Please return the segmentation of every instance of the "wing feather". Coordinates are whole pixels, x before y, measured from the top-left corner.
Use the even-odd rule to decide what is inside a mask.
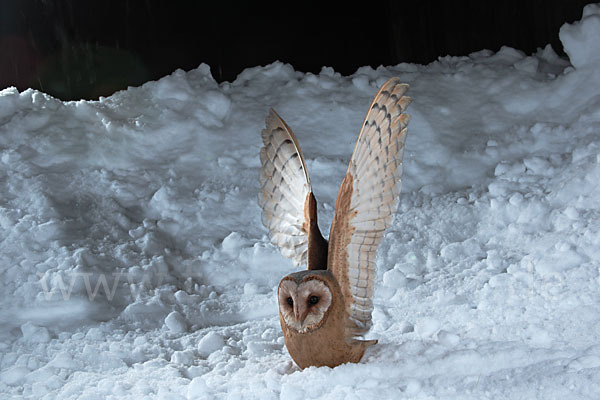
[[[409,116],[403,112],[410,102],[410,98],[403,95],[409,86],[401,83],[398,78],[392,78],[386,82],[375,96],[363,123],[347,172],[338,194],[334,219],[331,227],[328,264],[342,288],[346,304],[347,318],[346,333],[348,340],[365,334],[371,326],[372,300],[376,275],[376,266],[375,259],[378,247],[385,230],[389,226],[393,214],[397,208],[402,170],[402,160]]]
[[[325,261],[320,260],[327,257],[327,243],[322,237],[318,229],[315,200],[312,191],[305,161],[296,138],[290,128],[272,108],[266,120],[266,127],[262,132],[263,146],[260,153],[261,163],[260,186],[258,201],[262,209],[262,222],[269,231],[271,242],[280,248],[282,255],[292,260],[296,266],[307,265],[310,269],[324,268]]]

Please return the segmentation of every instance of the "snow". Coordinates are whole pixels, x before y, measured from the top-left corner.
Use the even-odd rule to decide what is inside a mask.
[[[206,334],[198,343],[198,353],[201,357],[205,358],[209,356],[214,353],[214,352],[223,348],[225,344],[222,337],[218,334],[213,331]]]
[[[188,73],[182,71],[97,101],[62,102],[38,91],[0,90],[0,264],[1,268],[0,389],[2,396],[48,399],[143,398],[345,399],[406,398],[600,399],[600,201],[600,125],[599,68],[600,5],[587,5],[580,21],[563,27],[559,34],[572,63],[560,59],[549,46],[530,56],[506,47],[495,53],[483,51],[462,57],[443,57],[428,66],[405,64],[374,69],[365,66],[347,78],[326,67],[318,75],[301,73],[282,63],[247,69],[233,83],[216,84],[206,64]],[[337,192],[369,101],[381,84],[394,75],[411,85],[412,105],[399,210],[379,252],[373,328],[367,337],[380,340],[358,364],[300,370],[288,356],[279,326],[275,290],[280,278],[295,270],[268,241],[257,204],[260,133],[269,107],[274,107],[293,128],[301,144],[319,204],[321,231],[328,232]]]
[[[177,311],[172,311],[165,319],[165,324],[170,331],[176,333],[182,333],[186,331],[187,325],[185,320],[183,316]]]
[[[600,44],[597,39],[600,32],[600,4],[589,4],[584,7],[583,12],[582,19],[572,24],[566,24],[562,26],[559,33],[560,39],[564,46],[571,63],[576,69],[589,68],[595,68],[600,60]]]

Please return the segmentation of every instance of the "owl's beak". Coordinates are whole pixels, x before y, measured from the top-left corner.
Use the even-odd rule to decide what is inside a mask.
[[[300,308],[295,302],[294,307],[294,313],[296,320],[302,324],[304,321],[309,311],[308,309],[304,309],[300,310]]]

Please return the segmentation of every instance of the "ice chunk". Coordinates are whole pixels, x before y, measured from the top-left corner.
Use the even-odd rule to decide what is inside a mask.
[[[26,367],[20,366],[15,366],[0,373],[0,381],[8,385],[17,385],[21,384],[24,380],[29,371]]]
[[[404,273],[398,269],[395,268],[388,271],[383,274],[383,284],[388,287],[395,288],[401,288],[406,285],[407,279]]]
[[[198,351],[199,355],[205,358],[219,349],[223,348],[225,343],[222,337],[217,333],[212,331],[207,334],[199,341],[198,346]]]
[[[589,67],[590,68],[597,68],[600,61],[600,5],[596,4],[589,4],[584,7],[583,12],[582,19],[571,24],[564,24],[559,31],[559,37],[570,60],[572,65],[577,69]]]
[[[239,251],[242,246],[246,243],[246,241],[239,232],[231,232],[228,236],[224,238],[222,243],[222,247],[225,252],[231,256],[235,256]]]
[[[194,360],[194,356],[192,352],[188,350],[186,351],[176,351],[172,354],[171,358],[171,362],[178,364],[185,365],[192,365]]]
[[[231,101],[227,96],[220,92],[215,90],[205,91],[202,96],[202,100],[204,107],[220,120],[223,120],[229,113],[231,105]]]
[[[170,331],[176,333],[184,333],[187,329],[187,324],[185,319],[178,311],[172,311],[165,319],[165,324]]]
[[[37,343],[46,343],[50,341],[50,335],[47,329],[43,327],[39,327],[35,325],[30,322],[27,322],[21,326],[21,330],[23,334],[24,339]]]

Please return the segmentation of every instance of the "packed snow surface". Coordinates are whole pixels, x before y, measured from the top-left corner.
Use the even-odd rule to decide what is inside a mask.
[[[363,68],[347,78],[325,67],[319,75],[299,73],[281,62],[245,70],[233,83],[216,84],[206,64],[188,73],[182,71],[97,101],[62,102],[38,91],[0,90],[0,396],[48,399],[160,398],[167,399],[600,399],[600,135],[600,6],[588,5],[580,21],[563,27],[559,33],[572,64],[559,58],[549,46],[530,57],[510,48],[442,59],[427,66],[404,64],[379,69]],[[286,352],[279,323],[275,292],[280,279],[295,269],[268,240],[257,203],[260,136],[269,107],[274,107],[295,131],[303,150],[319,205],[321,230],[328,233],[336,196],[368,104],[381,84],[393,75],[410,84],[412,118],[405,152],[403,187],[399,209],[379,251],[373,328],[367,337],[380,340],[358,364],[300,370]]]

